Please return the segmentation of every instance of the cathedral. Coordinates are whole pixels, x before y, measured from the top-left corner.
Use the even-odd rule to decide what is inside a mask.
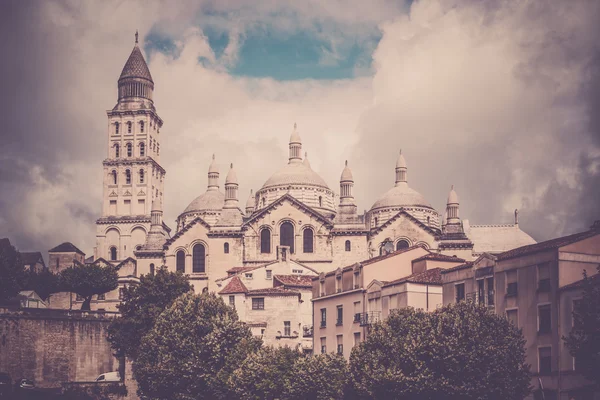
[[[331,188],[303,157],[301,136],[295,124],[289,138],[289,160],[241,205],[238,195],[239,182],[233,165],[221,171],[214,155],[208,166],[208,186],[178,215],[174,232],[162,220],[163,196],[166,169],[159,163],[163,121],[159,116],[153,102],[154,81],[137,42],[137,33],[136,42],[118,80],[118,100],[114,108],[108,111],[107,157],[103,162],[104,174],[102,216],[97,220],[95,256],[119,264],[129,259],[136,260],[138,277],[164,265],[171,271],[180,271],[188,275],[196,291],[218,291],[217,281],[231,274],[232,268],[261,266],[284,258],[317,272],[330,271],[386,253],[418,245],[437,253],[472,260],[485,252],[493,254],[536,242],[519,227],[516,209],[514,225],[471,225],[460,217],[458,194],[451,188],[443,218],[421,194],[409,186],[408,166],[404,154],[399,152],[393,172],[390,164],[390,188],[364,214],[359,214],[353,194],[354,180],[348,161],[341,169],[338,194]],[[220,173],[226,174],[223,186]]]

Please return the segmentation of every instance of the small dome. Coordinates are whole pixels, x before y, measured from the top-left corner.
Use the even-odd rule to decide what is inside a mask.
[[[233,164],[231,164],[230,167],[230,169],[226,177],[225,184],[238,184],[237,174],[233,168]]]
[[[294,128],[292,133],[290,137],[290,143],[301,143],[301,139],[299,134],[297,131],[296,126],[297,128],[296,124],[294,124]]]
[[[313,170],[302,163],[295,163],[291,164],[288,164],[271,176],[262,187],[262,189],[275,186],[288,185],[304,185],[324,187],[328,189],[328,187],[324,180]]]
[[[215,154],[213,154],[212,157],[212,161],[209,167],[209,169],[208,173],[219,173],[218,165],[217,164],[215,160]]]
[[[408,186],[407,184],[403,183],[388,190],[380,199],[375,202],[371,208],[371,210],[392,207],[406,207],[410,206],[415,207],[419,207],[432,208],[429,202],[418,192]]]
[[[340,182],[349,181],[353,181],[353,176],[351,170],[348,166],[348,163],[346,159],[344,171],[343,169],[340,180]]]
[[[406,161],[402,153],[401,149],[396,163],[396,168],[407,168],[407,167]]]
[[[199,196],[190,203],[183,213],[195,212],[212,211],[217,211],[222,210],[224,205],[225,195],[221,192],[217,190],[207,190],[205,193]]]
[[[250,194],[246,203],[246,208],[252,208],[252,210],[255,206],[255,197],[253,193],[253,191],[251,188]]]
[[[153,80],[148,67],[140,49],[136,43],[123,69],[119,79],[120,80],[127,78],[141,78],[146,79],[153,83]]]
[[[448,204],[458,204],[459,202],[457,194],[454,189],[454,186],[452,185],[451,189],[448,196],[447,203]]]

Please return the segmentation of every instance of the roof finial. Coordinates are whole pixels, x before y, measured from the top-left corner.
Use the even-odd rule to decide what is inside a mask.
[[[212,159],[215,160],[215,155],[213,152],[212,157]]]
[[[348,162],[346,159],[345,161],[345,165],[347,168],[348,164]]]
[[[518,225],[518,213],[519,213],[518,209],[515,209],[514,214],[515,220],[514,224],[517,225]]]
[[[135,39],[135,43],[138,44],[138,31],[136,28]]]
[[[451,185],[451,190],[454,190],[454,185]]]
[[[294,129],[298,128],[297,127],[296,121],[294,124]]]
[[[231,163],[230,166],[230,168],[233,168],[233,163]]]
[[[306,151],[305,154],[305,158],[309,157],[308,156]]]
[[[402,149],[399,150],[399,155],[403,154],[402,153]]]

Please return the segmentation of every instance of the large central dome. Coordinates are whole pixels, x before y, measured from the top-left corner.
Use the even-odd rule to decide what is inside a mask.
[[[288,164],[272,175],[265,183],[262,187],[262,189],[283,185],[287,186],[292,185],[304,185],[317,186],[329,189],[324,180],[314,171],[310,167],[305,165],[302,163],[295,163],[293,164]]]
[[[381,208],[414,206],[421,207],[432,208],[431,204],[421,194],[404,183],[394,187],[389,190],[379,199],[374,203],[371,209],[373,211]]]

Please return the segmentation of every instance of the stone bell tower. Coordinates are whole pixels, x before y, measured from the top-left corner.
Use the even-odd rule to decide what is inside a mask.
[[[133,252],[144,244],[151,225],[151,206],[156,199],[161,205],[163,201],[165,170],[160,164],[160,145],[163,121],[157,113],[153,101],[154,82],[141,50],[138,45],[138,34],[136,31],[134,47],[118,79],[118,100],[114,108],[108,111],[107,156],[103,163],[103,194],[102,215],[97,221],[95,258],[102,257],[110,261],[120,261],[133,256]]]

